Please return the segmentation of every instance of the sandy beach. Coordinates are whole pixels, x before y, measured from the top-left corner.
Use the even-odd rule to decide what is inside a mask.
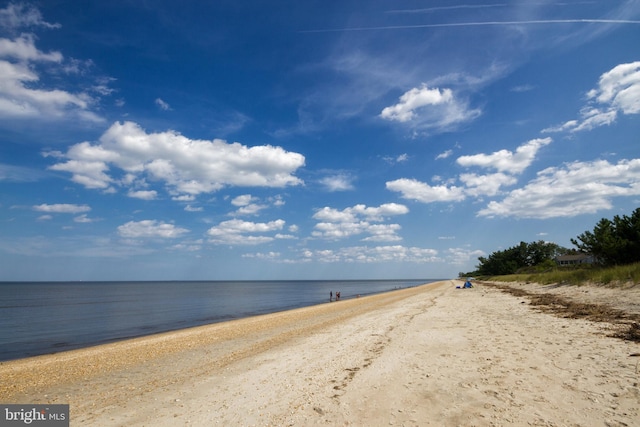
[[[527,295],[507,292],[491,284],[478,284],[472,289],[455,289],[462,283],[452,280],[381,294],[151,336],[69,352],[0,363],[0,403],[70,403],[72,426],[208,426],[212,425],[301,426],[311,425],[414,426],[640,426],[640,400],[639,343],[610,336],[626,327],[608,322],[563,317],[531,304]],[[613,289],[590,286],[570,287],[511,284],[512,288],[531,293],[549,294],[607,305],[631,315],[640,315],[640,288]]]

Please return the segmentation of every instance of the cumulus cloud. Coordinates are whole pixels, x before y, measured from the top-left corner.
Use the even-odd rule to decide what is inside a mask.
[[[640,113],[640,60],[636,62],[618,65],[608,72],[604,73],[600,78],[598,87],[589,92],[588,97],[602,104],[609,105],[616,110],[620,111],[624,114],[636,114]]]
[[[259,223],[234,219],[232,220],[224,221],[213,227],[208,230],[209,242],[216,244],[241,245],[253,245],[267,243],[273,241],[275,237],[261,234],[276,232],[282,230],[286,222],[281,219],[264,223]]]
[[[537,178],[528,183],[525,187],[511,191],[502,201],[492,201],[485,208],[478,212],[478,216],[493,217],[513,217],[543,219],[557,217],[573,217],[581,214],[592,213],[612,207],[611,198],[640,195],[640,158],[631,160],[623,160],[614,165],[604,160],[590,162],[574,162],[559,168],[553,167],[539,172]]]
[[[434,262],[442,261],[438,256],[438,251],[434,249],[413,247],[407,247],[400,245],[391,245],[387,246],[362,246],[344,247],[337,250],[304,250],[302,254],[302,260],[323,262],[327,263],[342,262],[365,263],[394,262],[413,262],[417,263]]]
[[[461,174],[459,178],[461,182],[465,185],[464,194],[475,197],[485,196],[494,196],[498,194],[502,187],[517,184],[517,179],[513,176],[502,173],[498,173],[481,175],[469,173],[467,174]]]
[[[363,241],[397,241],[402,239],[397,234],[401,227],[397,224],[371,224],[384,221],[386,217],[405,214],[409,212],[408,208],[400,204],[391,203],[373,207],[369,207],[361,204],[342,210],[326,207],[319,210],[312,217],[320,222],[315,225],[312,237],[334,240],[342,239],[357,235],[368,234]]]
[[[250,258],[264,260],[277,260],[281,257],[281,253],[280,252],[270,251],[271,252],[261,253],[262,252],[255,253],[251,253],[243,254],[242,257],[245,258]]]
[[[39,212],[56,213],[67,213],[74,214],[91,211],[91,208],[87,205],[65,204],[42,204],[33,206],[34,210]]]
[[[587,93],[588,104],[581,109],[579,118],[565,122],[564,124],[544,129],[543,132],[571,132],[588,131],[598,127],[614,123],[620,113],[627,115],[640,113],[640,60],[636,62],[621,64],[600,76],[598,86]]]
[[[437,105],[447,103],[453,101],[453,95],[450,89],[441,90],[437,88],[430,89],[425,84],[421,87],[411,89],[401,96],[399,102],[395,105],[384,108],[379,116],[385,119],[394,121],[405,122],[410,121],[416,117],[416,109],[430,105]]]
[[[317,211],[313,216],[314,219],[335,222],[353,222],[357,217],[362,216],[372,221],[382,221],[385,216],[403,215],[408,213],[409,209],[404,205],[393,203],[387,204],[383,204],[378,207],[368,207],[363,204],[359,204],[341,211],[329,207],[325,207]]]
[[[258,199],[249,194],[244,194],[246,195],[241,195],[234,198],[231,202],[232,205],[242,207],[242,206],[246,206],[257,200]]]
[[[173,196],[190,195],[195,196],[202,193],[214,192],[225,186],[262,187],[282,187],[302,184],[301,180],[292,174],[305,163],[303,155],[269,145],[249,147],[236,143],[228,143],[222,140],[192,140],[174,131],[148,133],[134,122],[116,122],[103,134],[97,144],[83,142],[72,146],[63,156],[67,161],[50,166],[50,170],[72,172],[72,180],[88,188],[105,189],[130,186],[137,179],[162,183]]]
[[[156,220],[143,220],[141,221],[131,221],[122,225],[117,228],[119,235],[126,238],[177,238],[189,232],[189,230],[175,226],[174,224],[161,222]]]
[[[541,147],[548,145],[552,142],[552,138],[545,138],[541,139],[534,139],[518,147],[515,152],[507,150],[502,150],[489,154],[479,154],[459,157],[456,161],[459,165],[466,167],[476,166],[484,168],[494,169],[500,172],[505,172],[513,174],[520,174],[532,163]]]
[[[256,215],[261,211],[269,207],[267,205],[254,203],[250,203],[237,209],[233,214],[234,215]]]
[[[387,182],[385,187],[391,191],[399,192],[403,198],[413,200],[424,203],[454,201],[460,201],[465,199],[464,189],[461,187],[441,185],[433,186],[414,179],[403,178]]]
[[[128,197],[135,198],[143,200],[155,200],[157,197],[157,191],[153,190],[138,190],[136,191],[132,190],[127,193]]]
[[[469,196],[473,197],[492,196],[498,195],[503,187],[513,185],[517,183],[516,175],[520,174],[533,163],[540,149],[552,142],[552,138],[544,138],[531,140],[518,147],[515,152],[507,150],[500,150],[490,154],[483,153],[459,157],[456,161],[458,165],[466,167],[476,167],[498,171],[490,174],[466,173],[459,174],[458,180],[464,185],[458,186],[452,184],[432,185],[413,179],[403,178],[387,182],[385,187],[391,191],[399,192],[403,198],[425,203],[440,202],[457,202],[465,200]]]
[[[44,53],[35,46],[35,35],[28,33],[23,33],[12,39],[0,37],[0,117],[14,119],[51,119],[72,118],[87,121],[99,122],[103,119],[93,112],[92,108],[96,100],[86,92],[73,93],[62,89],[47,87],[41,82],[40,75],[44,69],[56,67],[62,71],[68,68],[63,64],[64,56],[59,52],[55,51]],[[56,28],[57,24],[49,24],[45,22],[37,9],[12,3],[0,11],[0,24],[2,28],[11,30],[26,26],[31,27],[37,26],[51,28]]]
[[[381,119],[410,124],[412,127],[425,130],[434,129],[445,131],[476,118],[481,114],[480,110],[470,108],[465,100],[456,97],[451,89],[429,88],[426,84],[418,88],[412,88],[401,96],[398,103],[384,108],[380,114]]]
[[[261,211],[269,208],[269,205],[264,203],[260,203],[260,198],[248,194],[238,196],[231,200],[231,204],[238,207],[238,209],[229,215],[235,215],[239,216],[246,215],[257,215]],[[278,206],[284,203],[280,198],[276,198],[270,201],[276,206]]]

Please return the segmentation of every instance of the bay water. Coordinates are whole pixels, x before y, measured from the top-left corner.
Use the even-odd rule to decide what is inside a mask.
[[[341,299],[345,299],[374,294],[436,281],[436,279],[417,280],[286,281],[177,281],[113,282],[0,282],[0,361],[51,353],[168,331],[329,302],[329,293],[341,292]]]

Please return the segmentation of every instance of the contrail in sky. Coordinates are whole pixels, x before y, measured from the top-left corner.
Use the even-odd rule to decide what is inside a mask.
[[[430,13],[439,11],[463,9],[475,9],[488,8],[509,7],[510,5],[506,3],[500,3],[498,4],[470,5],[463,5],[445,6],[416,9],[404,9],[390,10],[385,13]],[[540,5],[549,6],[573,6],[583,4],[593,4],[596,2],[590,1],[583,1],[585,2],[565,3],[560,3],[546,4],[540,3]],[[535,5],[538,3],[530,3]]]
[[[541,20],[519,21],[496,21],[474,22],[451,23],[435,24],[408,25],[394,26],[361,27],[334,29],[327,29],[307,30],[299,31],[302,33],[322,33],[337,32],[360,31],[392,30],[407,29],[435,28],[458,27],[485,26],[529,25],[563,24],[586,23],[615,24],[626,24],[639,25],[640,21],[634,20],[588,19],[561,19],[557,20]]]
[[[488,5],[466,5],[446,6],[417,9],[391,10],[390,10],[385,13],[429,13],[443,10],[466,9],[488,8],[501,7],[505,7],[509,4],[490,4]]]

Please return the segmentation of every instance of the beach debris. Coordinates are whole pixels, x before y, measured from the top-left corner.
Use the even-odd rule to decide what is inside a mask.
[[[618,330],[609,336],[633,342],[640,342],[640,315],[616,309],[604,304],[582,303],[573,301],[563,297],[549,293],[539,293],[529,292],[523,289],[510,286],[506,284],[495,284],[494,282],[493,287],[517,297],[525,297],[529,299],[529,303],[544,312],[552,313],[561,317],[577,319],[579,318],[591,321],[608,323],[616,326]]]

